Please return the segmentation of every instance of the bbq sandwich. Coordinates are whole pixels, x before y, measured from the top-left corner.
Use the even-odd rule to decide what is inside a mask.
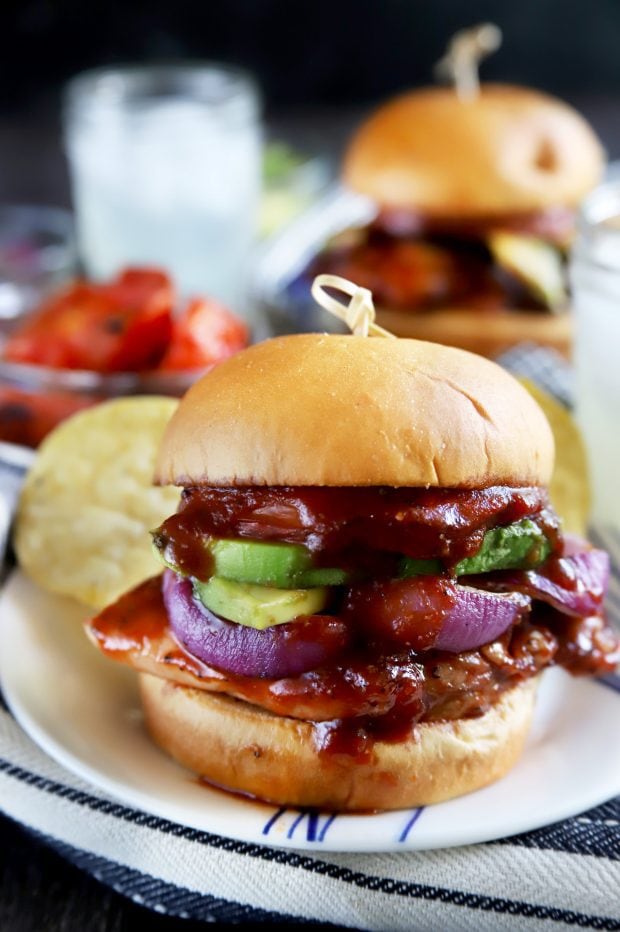
[[[164,573],[128,593],[89,623],[89,635],[105,654],[138,670],[147,727],[157,743],[178,761],[216,785],[277,803],[345,810],[391,809],[437,802],[477,789],[503,776],[519,757],[528,731],[539,674],[554,663],[577,675],[610,671],[620,658],[617,640],[606,623],[602,607],[609,569],[608,556],[579,539],[564,537],[546,491],[553,464],[553,444],[548,424],[532,397],[501,368],[468,352],[418,341],[310,334],[276,338],[252,347],[214,369],[191,388],[170,421],[159,456],[156,481],[183,487],[180,507],[152,535]]]
[[[379,322],[397,334],[447,343],[492,356],[523,339],[549,345],[566,354],[570,348],[571,331],[566,284],[566,251],[574,235],[576,206],[601,178],[604,163],[602,149],[590,126],[572,107],[556,98],[524,87],[482,84],[475,96],[464,100],[453,88],[426,88],[403,94],[380,106],[355,132],[345,152],[342,174],[344,186],[373,200],[377,213],[369,225],[335,234],[301,276],[308,284],[317,273],[335,273],[369,288],[376,298]]]

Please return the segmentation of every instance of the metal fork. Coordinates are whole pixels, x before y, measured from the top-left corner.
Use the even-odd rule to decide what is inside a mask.
[[[32,449],[12,443],[0,442],[0,582],[3,582],[11,566],[10,551],[9,547],[13,520],[16,510],[20,492],[26,473],[33,461],[35,453]]]

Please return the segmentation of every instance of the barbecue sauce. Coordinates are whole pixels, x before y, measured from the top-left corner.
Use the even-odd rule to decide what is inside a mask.
[[[490,235],[502,231],[535,237],[564,248],[570,241],[574,232],[574,211],[556,207],[545,211],[513,214],[493,214],[475,217],[431,217],[412,210],[395,208],[383,209],[370,226],[336,236],[308,265],[291,285],[291,291],[308,288],[315,276],[324,273],[339,275],[371,290],[376,304],[406,313],[431,313],[436,309],[474,309],[481,314],[518,310],[543,311],[549,310],[533,292],[496,262],[487,244]]]
[[[536,601],[529,616],[489,645],[459,654],[429,649],[452,604],[449,572],[459,561],[476,553],[488,528],[510,524],[528,516],[552,543],[553,554],[546,564],[557,581],[570,586],[560,556],[564,546],[544,488],[496,486],[484,489],[429,489],[286,487],[191,488],[184,490],[178,512],[163,523],[154,536],[166,560],[198,579],[209,579],[214,565],[203,540],[208,536],[280,541],[306,546],[317,566],[338,566],[364,576],[366,585],[341,591],[331,610],[346,620],[354,634],[349,644],[331,664],[297,676],[279,679],[241,676],[211,667],[186,651],[171,631],[162,598],[160,578],[150,580],[125,595],[88,624],[89,634],[102,651],[111,657],[184,686],[223,692],[277,714],[312,722],[318,752],[366,761],[372,755],[374,741],[401,741],[415,735],[415,724],[482,716],[505,691],[556,662],[575,673],[599,673],[611,670],[619,658],[618,643],[602,617],[572,619]],[[394,579],[397,562],[402,554],[415,558],[441,560],[445,574],[425,581],[428,605],[422,602],[412,629],[398,608],[404,595]],[[370,605],[373,587],[392,605],[378,617]]]
[[[133,589],[88,624],[89,636],[107,656],[187,686],[224,692],[278,714],[313,721],[317,750],[324,754],[344,754],[361,762],[369,759],[374,741],[401,741],[413,735],[417,723],[481,716],[496,702],[502,693],[555,662],[575,673],[598,674],[612,670],[619,658],[617,640],[602,618],[569,619],[545,605],[535,604],[529,620],[514,626],[498,640],[479,649],[458,654],[436,651],[391,650],[376,643],[355,642],[335,663],[299,676],[276,680],[239,676],[207,666],[184,650],[171,633],[161,593],[161,578],[154,578]]]
[[[166,520],[156,532],[155,538],[167,561],[188,575],[206,581],[213,572],[212,560],[203,543],[205,536],[277,541],[303,545],[311,552],[317,566],[336,566],[369,578],[394,578],[397,554],[420,559],[437,558],[442,560],[447,570],[479,550],[485,532],[491,527],[510,524],[528,516],[538,524],[549,539],[558,547],[558,520],[549,505],[547,491],[539,487],[512,488],[507,486],[494,486],[484,489],[421,489],[310,487],[211,487],[189,488],[184,491],[177,513]]]

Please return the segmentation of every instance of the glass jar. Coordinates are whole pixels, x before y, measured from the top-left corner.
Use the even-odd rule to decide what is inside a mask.
[[[576,373],[576,414],[586,442],[593,488],[592,520],[598,527],[609,527],[620,533],[620,490],[618,486],[618,465],[620,461],[620,181],[612,181],[597,188],[583,203],[578,225],[578,233],[571,258],[571,271],[575,324],[574,357]]]
[[[65,136],[70,165],[80,254],[88,275],[98,279],[108,278],[128,264],[155,264],[170,272],[182,294],[208,294],[242,310],[244,276],[256,228],[261,178],[261,139],[258,92],[252,79],[244,72],[219,64],[201,63],[164,66],[127,67],[86,72],[70,81],[65,95]]]

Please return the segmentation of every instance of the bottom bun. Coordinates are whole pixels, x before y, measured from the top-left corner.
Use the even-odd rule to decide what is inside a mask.
[[[276,715],[241,700],[178,685],[152,675],[140,674],[140,685],[147,727],[156,743],[180,763],[218,786],[282,805],[319,807],[334,810],[384,810],[414,807],[439,802],[476,790],[504,776],[521,755],[535,705],[536,679],[528,680],[504,694],[486,714],[478,718],[417,725],[413,737],[396,743],[375,742],[370,761],[360,762],[342,755],[318,754],[314,743],[315,727],[312,723]]]
[[[512,347],[524,342],[531,342],[554,349],[565,357],[570,357],[572,341],[572,320],[570,312],[555,313],[526,311],[509,311],[485,312],[473,309],[437,310],[425,313],[410,313],[377,307],[377,323],[400,337],[407,337],[455,346],[491,358],[495,358]]]

